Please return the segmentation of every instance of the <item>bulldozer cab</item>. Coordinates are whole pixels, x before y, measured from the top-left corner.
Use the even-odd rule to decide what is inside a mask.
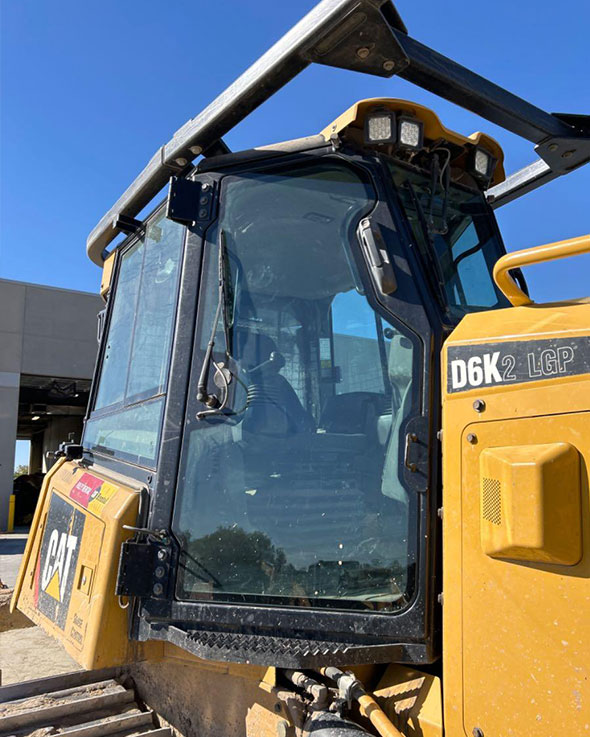
[[[151,593],[134,614],[138,639],[170,638],[195,654],[292,666],[312,665],[318,649],[363,661],[391,657],[415,663],[435,658],[434,561],[437,543],[435,489],[438,483],[438,358],[444,337],[465,313],[507,305],[490,274],[504,248],[483,190],[494,174],[490,167],[479,174],[470,163],[477,151],[489,167],[497,158],[465,139],[444,140],[440,124],[425,135],[421,109],[410,118],[402,101],[376,101],[362,107],[334,141],[315,139],[256,152],[223,155],[203,163],[190,178],[172,181],[167,202],[117,251],[105,331],[83,445],[91,462],[137,478],[149,487],[150,507],[140,525],[153,531],[123,550],[118,591],[125,598]],[[152,545],[164,556],[162,565],[140,569],[136,557]],[[497,153],[497,143],[483,141]]]
[[[96,668],[175,655],[290,669],[314,669],[338,682],[338,665],[435,663],[445,643],[445,719],[455,735],[468,698],[470,733],[479,734],[482,708],[504,726],[504,699],[514,699],[538,663],[537,636],[559,664],[551,634],[528,610],[521,593],[543,589],[551,620],[581,634],[587,573],[580,520],[582,402],[576,398],[588,376],[587,304],[561,305],[545,319],[532,305],[519,267],[588,250],[587,238],[506,256],[493,210],[590,161],[590,117],[545,112],[412,39],[390,0],[324,0],[225,92],[162,147],[88,237],[87,255],[103,268],[101,341],[82,446],[65,446],[42,491],[12,602],[57,637],[85,668]],[[482,132],[466,136],[445,128],[431,110],[400,99],[368,99],[354,104],[318,135],[243,152],[230,152],[221,136],[312,62],[382,76],[399,75],[533,142],[538,160],[506,177],[500,145]],[[490,619],[501,611],[514,622],[513,679],[505,677],[504,649],[488,647]],[[168,197],[147,218],[134,219],[168,183]],[[445,479],[445,567],[441,563],[442,475]],[[536,693],[543,702],[555,675],[548,669]],[[272,691],[278,681],[259,668],[260,680]],[[511,494],[522,487],[528,492],[513,504]],[[566,579],[573,598],[563,599]],[[513,700],[512,714],[526,706]],[[122,232],[126,240],[107,247]]]

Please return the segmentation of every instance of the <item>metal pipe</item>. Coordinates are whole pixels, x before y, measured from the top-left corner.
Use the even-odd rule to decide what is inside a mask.
[[[361,715],[369,719],[371,723],[382,737],[404,737],[403,733],[399,730],[395,726],[383,711],[373,697],[366,692],[362,683],[352,674],[346,673],[335,667],[331,666],[319,669],[321,673],[331,680],[335,681],[341,693],[345,693],[358,702]]]
[[[93,262],[102,266],[107,245],[121,232],[119,225],[122,216],[134,218],[165,185],[172,175],[185,176],[192,168],[192,161],[201,154],[205,154],[244,118],[313,62],[387,77],[395,74],[538,144],[553,138],[585,140],[585,135],[574,125],[535,106],[410,37],[393,4],[388,0],[323,0],[303,18],[220,95],[198,115],[185,123],[166,144],[160,147],[142,171],[108,212],[104,215],[88,237],[87,254]],[[372,33],[381,39],[375,50],[388,59],[377,67],[371,66],[371,54],[359,58],[357,23],[369,25]]]
[[[510,274],[510,270],[544,262],[582,254],[590,252],[590,235],[585,235],[580,237],[526,249],[504,255],[496,262],[493,272],[494,280],[499,288],[514,306],[520,306],[532,304],[532,300],[516,283]]]
[[[304,56],[305,49],[316,44],[358,5],[358,0],[322,0],[273,46],[198,115],[185,123],[174,135],[171,140],[156,152],[142,171],[108,212],[104,215],[88,237],[87,252],[90,259],[101,267],[103,262],[103,251],[119,232],[114,223],[120,214],[135,217],[166,184],[173,174],[183,175],[192,169],[190,162],[209,146],[232,129],[250,113],[288,83],[311,63]]]

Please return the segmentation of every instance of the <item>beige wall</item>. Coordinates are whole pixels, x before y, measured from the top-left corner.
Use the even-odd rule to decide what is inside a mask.
[[[86,379],[92,378],[97,349],[96,336],[96,314],[104,306],[99,296],[89,293],[59,289],[0,279],[0,530],[5,530],[9,498],[12,488],[20,374]]]

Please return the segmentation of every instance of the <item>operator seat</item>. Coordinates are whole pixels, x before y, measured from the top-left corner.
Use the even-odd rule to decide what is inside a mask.
[[[381,489],[383,495],[407,505],[408,495],[403,480],[402,470],[400,466],[400,453],[403,443],[400,433],[403,422],[408,417],[411,407],[413,356],[412,345],[408,338],[398,334],[392,338],[389,350],[388,373],[392,386],[396,387],[398,396],[402,398],[400,406],[393,410],[391,430],[387,444],[385,460],[383,470]]]
[[[316,428],[313,419],[304,408],[289,381],[279,373],[285,364],[284,358],[278,351],[274,340],[265,334],[242,330],[237,330],[235,336],[235,349],[234,354],[241,368],[245,369],[248,375],[247,407],[242,425],[242,431],[250,433],[275,437],[283,437],[297,433],[310,432]]]

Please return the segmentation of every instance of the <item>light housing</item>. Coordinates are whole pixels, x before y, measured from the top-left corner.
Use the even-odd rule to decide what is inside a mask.
[[[396,116],[394,112],[384,111],[377,111],[370,114],[365,118],[364,131],[364,139],[366,144],[393,143],[396,141],[397,135]]]
[[[490,153],[486,150],[480,147],[474,147],[470,153],[468,165],[471,174],[478,179],[486,183],[492,179],[495,169],[498,160]]]
[[[418,150],[422,148],[424,139],[423,130],[423,122],[415,118],[407,116],[400,116],[398,119],[398,145],[402,148],[410,150]]]

